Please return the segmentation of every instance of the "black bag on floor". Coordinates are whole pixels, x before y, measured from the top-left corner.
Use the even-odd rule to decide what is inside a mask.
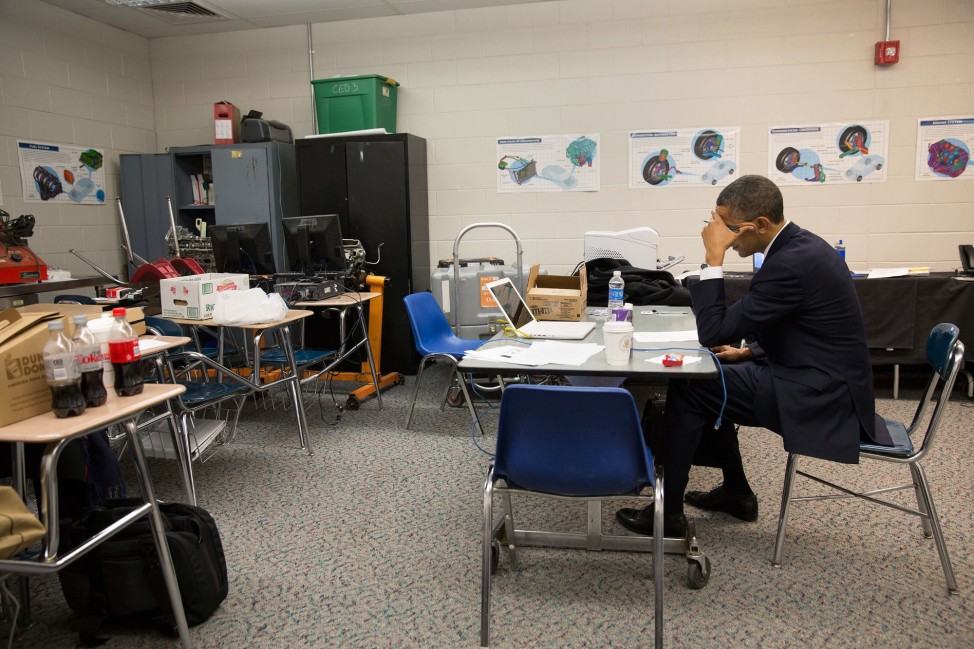
[[[104,620],[174,629],[175,624],[148,518],[143,517],[58,573],[62,590],[71,609],[87,618],[88,634],[96,634]],[[228,576],[223,548],[216,522],[203,508],[178,503],[159,504],[188,625],[195,626],[209,618],[228,595]],[[112,501],[105,507],[90,508],[64,531],[66,548],[74,547],[141,505],[139,500]]]

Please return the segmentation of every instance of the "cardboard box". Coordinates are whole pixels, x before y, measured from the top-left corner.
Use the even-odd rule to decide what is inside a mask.
[[[215,144],[231,144],[240,143],[241,118],[239,109],[229,102],[223,101],[214,104],[214,110]]]
[[[218,293],[230,290],[249,290],[249,276],[245,274],[210,273],[206,274],[181,277],[177,279],[160,279],[160,289],[162,317],[201,320],[211,318]]]
[[[55,312],[68,317],[65,327],[65,331],[69,338],[73,335],[73,325],[70,317],[76,314],[83,313],[89,316],[89,319],[101,317],[106,314],[111,318],[111,309],[107,310],[101,305],[86,305],[63,303],[61,304],[36,304],[19,307],[19,311],[26,313],[32,313]],[[126,307],[126,318],[132,326],[138,336],[145,335],[146,331],[144,313],[142,307]]]
[[[561,321],[581,321],[585,315],[587,303],[587,285],[586,268],[582,266],[578,277],[570,276],[539,275],[540,264],[531,267],[528,279],[526,301],[533,314],[538,320]]]
[[[16,309],[10,309],[0,313],[0,380],[0,427],[51,411],[51,393],[46,381],[43,360],[43,348],[48,339],[47,321],[59,317],[56,312],[49,311],[21,312]]]

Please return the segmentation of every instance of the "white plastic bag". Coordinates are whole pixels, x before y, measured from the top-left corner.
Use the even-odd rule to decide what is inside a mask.
[[[288,307],[279,294],[266,294],[261,288],[253,288],[246,291],[228,291],[219,294],[214,307],[213,316],[213,321],[219,324],[229,326],[240,326],[274,322],[282,320],[287,315]]]

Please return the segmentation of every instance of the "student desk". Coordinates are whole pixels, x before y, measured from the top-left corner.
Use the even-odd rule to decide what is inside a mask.
[[[136,425],[136,418],[148,408],[166,402],[184,391],[184,386],[165,384],[146,384],[141,394],[129,397],[119,397],[110,391],[107,402],[103,406],[89,409],[79,416],[60,419],[50,412],[0,428],[0,442],[15,443],[17,450],[17,477],[23,495],[23,443],[47,443],[41,464],[42,483],[39,504],[41,519],[47,530],[42,553],[34,560],[0,560],[0,573],[7,572],[24,576],[49,574],[58,571],[143,516],[148,516],[182,646],[188,649],[192,646],[163,523],[157,504]],[[59,554],[60,539],[56,465],[64,447],[70,440],[114,424],[122,424],[131,446],[144,503],[140,507],[93,537],[87,542],[63,555]]]
[[[498,377],[530,374],[572,376],[705,379],[719,375],[713,356],[704,351],[686,351],[700,348],[697,342],[638,343],[634,340],[633,349],[652,349],[652,351],[634,351],[628,364],[618,366],[606,364],[604,352],[597,353],[580,366],[552,365],[529,367],[510,364],[464,359],[458,364],[458,372],[493,375]],[[632,535],[603,535],[601,529],[601,514],[593,516],[590,509],[586,533],[555,532],[549,533],[525,531],[515,533],[514,545],[652,552],[652,538]],[[672,332],[696,329],[695,320],[689,307],[644,306],[634,308],[634,332]],[[698,566],[703,581],[690,577],[691,588],[701,588],[709,578],[710,562],[700,548],[692,521],[688,521],[687,537],[683,538],[665,538],[664,553],[684,555],[690,565],[689,574],[693,575]],[[685,356],[700,356],[701,362],[670,368],[646,360],[667,353],[679,353]],[[580,343],[603,343],[601,323]],[[509,542],[502,522],[495,527],[495,535],[502,544]],[[476,420],[476,412],[464,381],[459,382]],[[501,334],[485,343],[510,341]],[[588,309],[589,319],[595,320]]]
[[[253,331],[253,352],[249,359],[250,381],[256,391],[264,392],[282,383],[291,391],[297,421],[300,446],[306,449],[309,455],[313,453],[308,432],[301,387],[301,378],[296,360],[290,329],[291,325],[313,315],[312,311],[300,310],[289,310],[283,319],[275,322],[258,324],[236,325],[231,327]],[[261,343],[266,334],[277,332],[285,359],[285,370],[280,378],[265,384],[260,381],[261,360],[260,355]],[[223,363],[224,340],[225,330],[229,327],[214,322],[212,319],[196,320],[177,318],[168,318],[173,322],[195,328],[210,328],[218,332],[218,362]]]
[[[352,291],[315,301],[298,301],[294,306],[307,309],[337,311],[339,315],[339,340],[341,341],[336,358],[323,369],[307,380],[315,380],[336,368],[354,352],[364,346],[368,361],[362,364],[362,373],[339,372],[338,380],[368,381],[370,376],[372,383],[349,393],[346,405],[350,410],[357,410],[362,399],[374,393],[377,399],[378,409],[382,408],[381,388],[390,383],[378,376],[377,354],[372,348],[379,345],[371,340],[373,335],[381,340],[381,323],[371,331],[364,317],[364,305],[373,299],[382,298],[382,294],[375,292],[356,292]],[[356,314],[357,320],[353,327],[359,325],[362,337],[352,345],[347,337],[346,316],[351,309]]]

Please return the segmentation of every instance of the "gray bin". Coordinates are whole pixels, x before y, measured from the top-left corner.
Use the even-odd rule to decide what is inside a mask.
[[[518,272],[515,265],[504,266],[470,260],[465,267],[461,259],[460,278],[460,337],[471,339],[492,337],[494,329],[493,323],[503,318],[498,308],[488,303],[491,298],[485,287],[488,282],[507,277],[515,284],[523,297],[525,293],[523,285],[518,285]],[[452,324],[453,318],[451,311],[455,306],[451,304],[453,292],[454,270],[452,263],[434,269],[431,275],[431,291]],[[531,266],[523,264],[523,279],[527,282]],[[547,274],[547,270],[541,269],[538,274]]]

